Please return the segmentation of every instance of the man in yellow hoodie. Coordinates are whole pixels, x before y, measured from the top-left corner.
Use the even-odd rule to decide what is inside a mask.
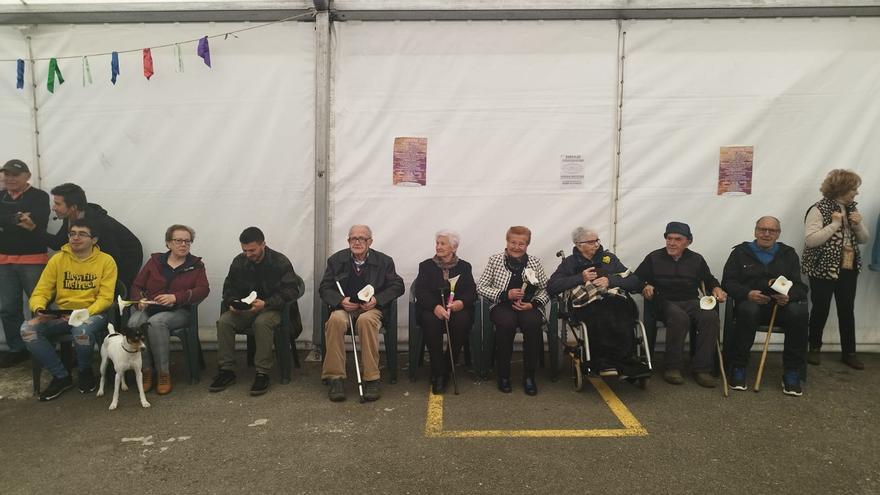
[[[97,384],[91,368],[95,335],[105,330],[108,316],[107,311],[112,306],[117,276],[117,267],[112,257],[102,252],[96,245],[100,234],[90,220],[84,218],[70,222],[68,233],[69,241],[48,262],[30,298],[30,308],[35,317],[21,325],[21,335],[28,350],[53,376],[52,383],[38,396],[42,402],[54,399],[73,386],[72,378],[59,358],[49,338],[68,333],[72,335],[75,345],[78,367],[78,385],[81,393],[87,393],[95,390]],[[51,301],[61,310],[87,309],[89,316],[85,322],[75,328],[67,322],[67,316],[55,317],[45,312]]]

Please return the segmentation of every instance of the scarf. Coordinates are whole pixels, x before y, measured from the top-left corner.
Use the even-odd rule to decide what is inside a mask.
[[[456,253],[453,253],[451,260],[447,262],[442,261],[436,254],[432,259],[436,266],[442,270],[443,278],[444,281],[448,281],[449,277],[449,271],[457,266],[459,259]]]

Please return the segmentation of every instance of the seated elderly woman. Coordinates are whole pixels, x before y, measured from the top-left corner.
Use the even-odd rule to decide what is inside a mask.
[[[210,292],[204,265],[199,257],[193,256],[189,250],[195,236],[194,229],[184,225],[173,225],[166,230],[165,237],[167,252],[153,254],[134,279],[130,298],[142,301],[132,312],[127,324],[132,327],[149,322],[147,333],[147,347],[143,354],[143,383],[145,392],[152,388],[154,360],[158,369],[157,393],[161,395],[169,393],[172,387],[169,370],[170,330],[187,325],[192,305],[203,301]]]
[[[572,304],[573,317],[587,325],[591,355],[601,375],[605,376],[618,374],[623,378],[641,378],[649,375],[649,370],[634,357],[634,326],[639,314],[636,306],[626,293],[640,290],[642,285],[636,276],[630,272],[612,252],[603,249],[596,231],[579,226],[572,233],[573,248],[571,256],[566,257],[550,278],[548,284],[548,292],[554,296],[577,287],[577,303]]]
[[[540,334],[543,318],[542,309],[550,299],[546,290],[547,278],[539,258],[526,254],[531,238],[531,230],[522,226],[509,227],[506,236],[506,247],[504,251],[491,256],[478,283],[477,292],[492,303],[490,317],[496,329],[495,346],[495,357],[498,385],[499,390],[504,393],[511,393],[510,372],[514,338],[518,327],[523,335],[523,386],[526,394],[532,396],[536,395],[535,371],[541,350]]]
[[[430,358],[432,388],[433,394],[441,394],[445,389],[450,371],[451,362],[457,362],[460,351],[467,338],[473,319],[476,296],[476,286],[469,263],[457,257],[457,251],[460,241],[460,234],[450,230],[441,230],[435,234],[435,256],[420,263],[414,290],[419,312],[417,317],[423,331]],[[443,337],[447,321],[450,334],[449,350],[451,357],[443,355]],[[452,302],[448,303],[452,279],[455,283]]]

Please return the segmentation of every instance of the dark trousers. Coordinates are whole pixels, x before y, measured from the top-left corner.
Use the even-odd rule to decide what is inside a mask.
[[[509,378],[514,340],[518,328],[522,331],[523,337],[523,346],[524,376],[534,376],[540,353],[540,333],[543,320],[540,311],[535,307],[527,311],[518,311],[505,304],[498,304],[491,311],[491,319],[496,329],[495,342],[495,357],[497,374],[498,378]]]
[[[824,327],[828,317],[832,295],[835,301],[837,312],[841,347],[843,353],[856,353],[854,308],[857,280],[857,271],[840,269],[838,280],[828,280],[809,277],[812,307],[809,320],[809,342],[811,348],[819,349],[822,345]]]
[[[581,308],[575,308],[573,312],[576,319],[585,323],[587,327],[591,356],[593,360],[603,361],[612,366],[620,364],[632,356],[635,341],[633,335],[635,320],[631,301],[627,299],[611,297],[587,305]]]
[[[783,355],[783,366],[785,370],[801,370],[805,363],[805,355],[807,347],[808,311],[806,302],[797,302],[778,307],[774,328],[774,332],[783,331],[785,336]],[[758,324],[769,325],[773,304],[760,305],[751,301],[745,300],[736,302],[736,319],[735,332],[733,336],[734,349],[731,358],[731,367],[745,367],[748,363],[751,348],[754,342]]]
[[[718,337],[720,329],[720,321],[718,313],[714,310],[704,310],[700,308],[698,299],[679,301],[664,301],[662,312],[665,317],[665,322],[667,330],[664,360],[667,369],[681,369],[683,360],[683,353],[684,343],[692,324],[696,330],[696,341],[691,344],[695,350],[692,360],[692,372],[709,372],[713,366],[713,357],[715,350],[715,343]]]
[[[445,323],[436,317],[431,311],[422,311],[420,320],[424,338],[430,357],[431,377],[437,377],[449,373],[450,358],[443,353],[443,336],[446,331]],[[451,341],[450,346],[452,357],[458,363],[458,356],[468,336],[472,322],[471,311],[465,309],[452,313],[449,322],[449,329]]]

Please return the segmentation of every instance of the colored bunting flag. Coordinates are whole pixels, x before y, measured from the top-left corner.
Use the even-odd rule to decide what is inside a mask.
[[[64,80],[56,59],[57,58],[51,58],[49,64],[49,68],[47,84],[47,88],[49,92],[54,94],[55,87],[55,83],[56,73],[58,79],[59,85],[63,84]]]
[[[211,67],[210,51],[209,47],[208,38],[209,37],[205,36],[199,40],[198,44],[197,53],[204,61],[207,66]]]
[[[82,61],[82,68],[83,76],[82,74],[83,83],[83,87],[87,86],[85,85],[87,80],[89,85],[93,84],[93,81],[90,69],[89,61],[87,56],[83,56]]]
[[[176,72],[180,73],[184,73],[184,68],[181,48],[179,44],[174,44],[174,52],[178,62],[176,69]]]
[[[145,78],[149,81],[153,74],[154,74],[153,61],[150,48],[144,48],[143,51],[143,69]]]
[[[17,78],[16,89],[23,89],[24,85],[24,77],[25,65],[23,59],[17,59]]]
[[[117,78],[120,73],[119,64],[118,53],[114,51],[111,55],[111,81],[115,86]]]

